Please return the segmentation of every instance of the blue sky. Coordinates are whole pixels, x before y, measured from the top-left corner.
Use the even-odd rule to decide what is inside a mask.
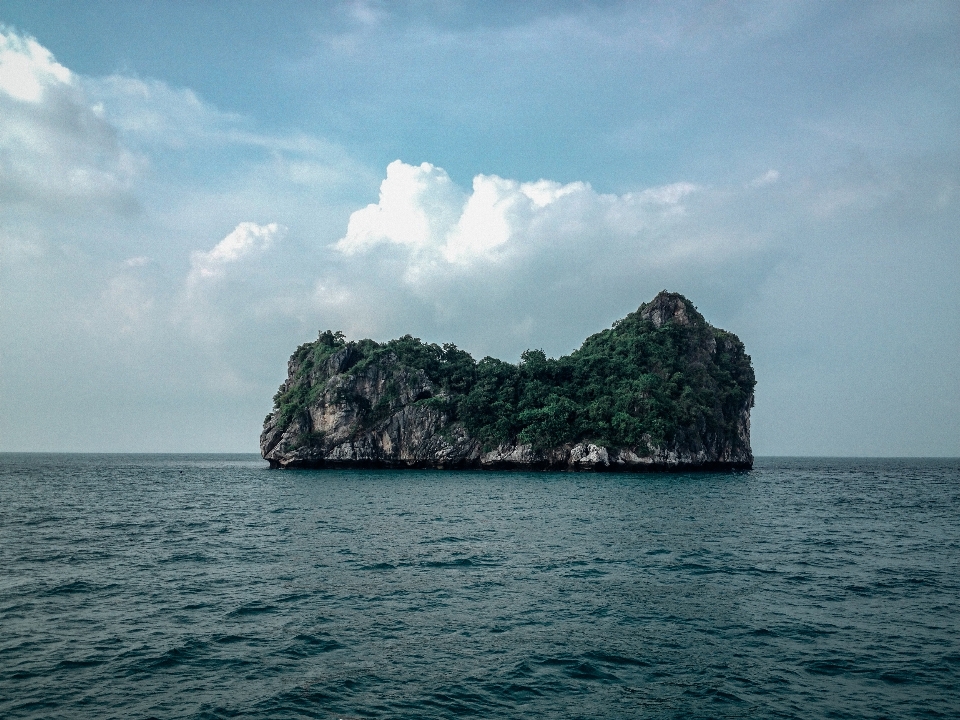
[[[960,435],[960,14],[952,2],[762,2],[339,3],[13,2],[0,7],[0,225],[0,450],[157,451],[255,451],[259,428],[294,347],[327,327],[382,340],[406,333],[511,360],[532,346],[561,355],[665,288],[685,293],[713,323],[741,336],[759,375],[752,436],[756,454],[959,455]]]

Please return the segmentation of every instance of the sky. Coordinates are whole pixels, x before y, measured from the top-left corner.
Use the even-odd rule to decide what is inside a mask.
[[[257,452],[260,428],[294,349],[327,328],[382,341],[405,334],[514,362],[526,348],[563,356],[664,289],[685,294],[711,323],[741,337],[758,376],[751,441],[755,455],[960,456],[960,10],[953,0],[922,2],[457,2],[232,2],[3,0],[0,23],[0,451],[139,452]]]

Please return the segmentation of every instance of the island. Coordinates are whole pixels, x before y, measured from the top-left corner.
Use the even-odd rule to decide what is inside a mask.
[[[487,356],[479,361],[454,345],[425,343],[409,335],[382,343],[371,340],[348,341],[341,332],[323,331],[315,341],[298,346],[288,363],[288,376],[275,396],[260,439],[261,454],[273,468],[367,468],[510,469],[594,471],[734,470],[751,468],[750,411],[754,402],[755,377],[750,358],[737,336],[708,324],[692,303],[680,294],[663,291],[609,328],[586,339],[578,350],[558,358],[547,358],[542,350],[526,350],[516,365]]]

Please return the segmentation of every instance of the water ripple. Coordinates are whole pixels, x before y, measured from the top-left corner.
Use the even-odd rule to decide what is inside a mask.
[[[960,717],[960,463],[955,460],[762,460],[752,473],[636,476],[532,473],[342,472],[271,472],[251,456],[85,456],[0,454],[0,716],[7,718],[206,718],[699,717]]]

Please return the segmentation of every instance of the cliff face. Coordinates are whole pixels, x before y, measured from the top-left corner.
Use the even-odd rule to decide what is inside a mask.
[[[551,361],[538,351],[524,353],[520,366],[486,358],[479,363],[453,346],[426,345],[409,336],[382,345],[369,340],[349,343],[339,334],[324,332],[316,342],[301,346],[288,362],[288,378],[277,393],[274,410],[265,419],[260,452],[272,467],[414,467],[639,471],[644,470],[750,468],[753,460],[749,439],[749,416],[753,401],[753,370],[738,338],[708,325],[685,297],[664,292],[610,329],[591,337],[573,355]]]

